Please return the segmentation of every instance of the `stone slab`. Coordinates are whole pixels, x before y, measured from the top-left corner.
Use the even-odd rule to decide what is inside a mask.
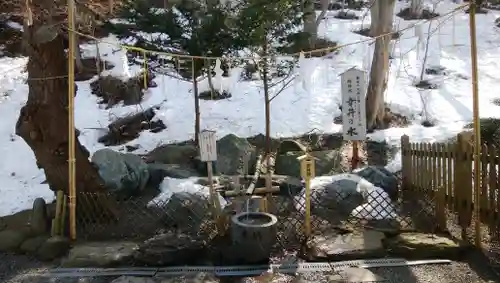
[[[362,230],[351,233],[339,235],[337,234],[328,234],[314,237],[307,243],[308,257],[312,260],[318,261],[321,260],[345,260],[381,257],[385,255],[385,251],[382,242],[385,236],[382,232],[371,230]]]
[[[62,261],[62,267],[110,267],[122,264],[131,259],[138,247],[134,242],[119,241],[117,242],[95,242],[78,244],[69,251],[69,255]]]
[[[442,235],[414,232],[409,232],[407,233],[402,233],[394,237],[385,238],[383,241],[384,246],[391,255],[406,258],[416,258],[420,259],[433,258],[460,259],[465,251],[469,248],[469,246],[463,245],[447,235]]]

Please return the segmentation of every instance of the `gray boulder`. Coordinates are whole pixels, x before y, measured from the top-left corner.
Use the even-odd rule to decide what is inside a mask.
[[[240,175],[245,174],[244,167],[248,167],[248,173],[252,175],[255,169],[256,157],[256,149],[244,138],[240,138],[232,134],[229,134],[217,141],[217,156],[216,169],[219,174],[230,175]],[[248,164],[243,164],[246,155],[247,156]]]
[[[147,164],[138,156],[130,153],[122,153],[107,149],[103,149],[95,152],[91,159],[92,163],[98,167],[99,174],[103,178],[106,187],[109,191],[126,197],[130,196],[139,195],[145,188],[149,178],[149,173]]]
[[[201,194],[182,192],[174,193],[166,203],[157,203],[156,206],[161,208],[162,212],[166,214],[162,222],[168,227],[177,229],[181,231],[192,232],[198,232],[205,221],[209,219],[211,213],[210,209],[210,205],[208,197]]]
[[[59,236],[53,236],[48,239],[38,249],[36,254],[37,258],[43,261],[49,261],[57,258],[62,256],[66,254],[70,248],[70,242],[67,238]]]
[[[49,222],[49,218],[47,212],[46,201],[42,198],[36,198],[33,203],[33,207],[30,221],[30,225],[33,232],[37,235],[41,235],[48,234],[50,230]]]
[[[322,217],[328,220],[335,221],[347,218],[351,214],[352,210],[360,205],[364,202],[364,196],[356,189],[361,178],[352,174],[340,174],[334,176],[317,178],[311,188],[311,209],[314,214]],[[295,205],[298,210],[302,212],[305,211],[305,189],[300,194],[295,197]]]
[[[167,232],[168,233],[157,235],[141,244],[140,244],[138,249],[134,254],[134,260],[148,266],[186,265],[196,263],[204,253],[206,245],[206,239],[200,236],[190,235],[181,233]]]
[[[398,180],[396,176],[391,172],[381,166],[366,166],[368,167],[361,168],[354,171],[353,173],[365,179],[374,185],[383,189],[389,196],[393,201],[397,200],[398,196]]]
[[[29,238],[29,232],[24,230],[20,231],[16,230],[4,230],[0,232],[0,252],[11,252],[16,251],[25,240]]]
[[[173,164],[191,164],[194,158],[198,155],[198,151],[195,145],[191,144],[177,145],[179,144],[169,144],[165,145],[162,145],[156,148],[147,154],[146,158],[146,162],[150,163]]]

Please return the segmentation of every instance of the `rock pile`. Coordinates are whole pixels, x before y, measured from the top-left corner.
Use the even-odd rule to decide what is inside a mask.
[[[38,198],[34,202],[29,221],[26,225],[20,227],[20,223],[16,223],[16,227],[12,227],[7,224],[0,228],[0,252],[16,252],[36,256],[39,260],[49,261],[64,255],[70,247],[70,243],[68,239],[64,237],[50,235],[50,222],[52,218],[48,215],[46,202],[42,199]]]

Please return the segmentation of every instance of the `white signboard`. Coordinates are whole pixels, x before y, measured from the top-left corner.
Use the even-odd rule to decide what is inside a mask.
[[[355,68],[351,68],[341,74],[341,84],[342,106],[343,136],[344,140],[366,140],[366,110],[365,106],[366,82],[366,75],[364,71]]]
[[[211,131],[205,130],[200,132],[199,136],[199,140],[200,158],[202,162],[208,162],[215,161],[217,160],[216,143],[216,135],[215,131]]]

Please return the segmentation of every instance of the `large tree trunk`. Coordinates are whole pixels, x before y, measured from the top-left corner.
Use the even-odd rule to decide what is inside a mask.
[[[35,42],[33,38],[34,32],[39,28],[50,21],[50,8],[37,5],[31,5],[34,18],[31,26],[26,26],[25,31],[27,38],[26,50],[29,57],[27,66],[28,76],[29,95],[26,105],[21,109],[19,118],[16,125],[16,134],[22,137],[34,152],[39,167],[44,169],[47,181],[53,190],[63,190],[68,193],[68,101],[67,58],[65,54],[63,37],[58,35],[55,39],[44,42]],[[97,171],[88,160],[89,152],[76,140],[76,181],[77,191],[98,191],[103,189],[103,183]]]
[[[366,99],[366,107],[367,129],[372,130],[378,127],[382,124],[385,115],[384,94],[387,84],[389,64],[389,52],[391,35],[387,35],[376,39],[374,54],[370,72],[370,77]],[[395,0],[387,0],[384,2],[380,1],[376,1],[379,23],[378,22],[375,36],[391,32],[392,28],[393,15],[395,4]]]
[[[369,34],[371,36],[376,36],[377,32],[377,29],[380,24],[379,15],[379,9],[381,2],[381,1],[376,0],[372,0],[370,10],[370,14],[371,20]]]

